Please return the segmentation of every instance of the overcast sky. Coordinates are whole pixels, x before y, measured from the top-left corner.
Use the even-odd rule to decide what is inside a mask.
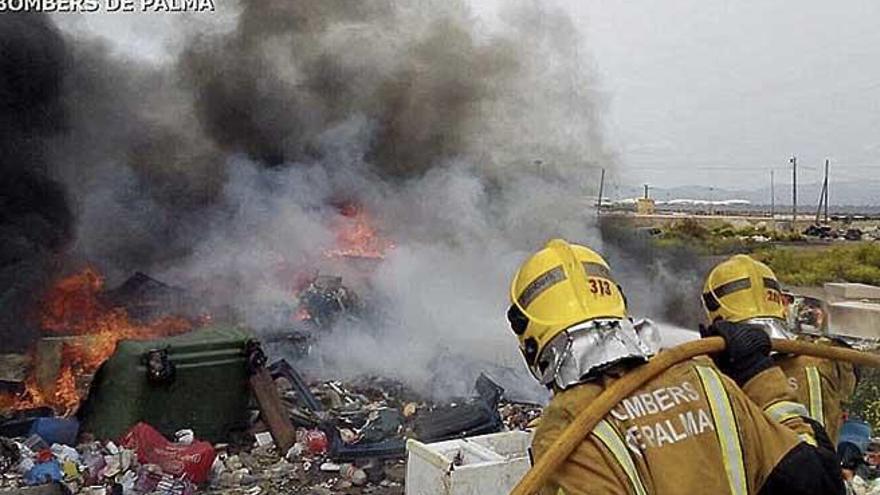
[[[796,2],[779,0],[594,0],[570,2],[584,30],[609,97],[608,134],[633,182],[643,181],[666,186],[693,183],[720,187],[765,185],[769,180],[769,167],[776,165],[777,180],[789,181],[788,156],[797,153],[805,181],[817,180],[825,157],[832,158],[832,171],[839,180],[872,177],[880,170],[880,0],[801,0]]]
[[[619,153],[623,180],[631,184],[649,183],[661,186],[695,184],[729,188],[753,188],[769,183],[769,169],[775,166],[779,183],[790,181],[789,155],[797,154],[805,183],[819,178],[825,156],[832,159],[832,172],[837,180],[872,178],[880,168],[880,0],[590,0],[561,0],[583,32],[606,96],[609,147]],[[126,50],[156,57],[174,37],[175,14],[160,14],[136,21],[117,15],[64,16],[60,21],[66,28],[100,32]],[[195,22],[215,22],[219,17],[231,26],[232,4],[217,0],[219,14],[211,20],[194,15]],[[472,0],[481,14],[501,0]]]

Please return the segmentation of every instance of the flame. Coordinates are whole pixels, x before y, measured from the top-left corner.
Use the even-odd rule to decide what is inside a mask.
[[[60,370],[54,386],[54,392],[50,394],[41,389],[34,374],[29,375],[25,383],[25,390],[21,395],[0,394],[0,409],[6,410],[11,409],[15,410],[28,409],[44,406],[50,406],[63,416],[67,416],[74,413],[81,399],[75,373],[70,364],[64,364]]]
[[[293,320],[298,322],[302,321],[311,320],[311,315],[307,308],[301,305],[297,310],[293,317]]]
[[[72,337],[61,344],[61,366],[52,390],[42,390],[36,378],[34,365],[25,383],[25,391],[18,396],[0,395],[0,408],[22,409],[43,406],[50,406],[67,414],[75,410],[81,399],[82,384],[77,380],[89,378],[106,359],[111,356],[120,340],[145,340],[180,334],[191,330],[194,325],[191,321],[178,317],[165,316],[149,323],[136,322],[130,319],[125,309],[120,307],[108,307],[100,298],[104,285],[104,278],[94,268],[87,268],[80,272],[60,280],[50,289],[41,310],[40,321],[44,330],[53,334]],[[39,353],[31,351],[32,361],[40,358]]]
[[[75,375],[73,370],[70,365],[64,365],[61,370],[55,385],[55,393],[53,398],[54,405],[67,413],[75,411],[80,399]]]
[[[383,259],[387,251],[394,248],[394,243],[380,236],[373,224],[371,217],[360,207],[351,203],[346,203],[339,207],[341,217],[336,236],[337,248],[326,251],[325,255],[329,257],[350,257]]]
[[[55,284],[49,291],[42,309],[41,322],[43,329],[54,333],[77,334],[87,333],[91,323],[100,320],[101,315],[105,312],[97,297],[104,284],[103,278],[93,268],[87,268],[81,272],[62,279]]]

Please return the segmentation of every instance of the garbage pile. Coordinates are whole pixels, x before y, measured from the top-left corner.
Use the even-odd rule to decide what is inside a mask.
[[[20,429],[21,418],[0,423],[0,453],[0,493],[26,493],[27,487],[41,487],[40,493],[104,495],[186,495],[198,493],[238,495],[254,495],[282,493],[311,495],[341,493],[388,495],[404,493],[407,438],[430,442],[528,427],[540,413],[539,405],[506,402],[503,389],[484,374],[476,380],[474,396],[441,403],[430,402],[396,381],[366,376],[350,383],[331,381],[307,383],[294,367],[282,359],[267,368],[293,431],[292,445],[282,447],[283,437],[269,424],[264,409],[252,405],[250,426],[241,435],[231,435],[225,442],[206,442],[190,429],[182,429],[167,437],[148,423],[139,423],[114,440],[96,439],[73,418],[24,418],[30,428]]]
[[[289,307],[291,325],[274,332],[261,331],[261,339],[229,318],[202,318],[197,304],[183,291],[138,272],[116,289],[105,290],[102,275],[90,268],[59,281],[47,303],[47,335],[35,342],[32,353],[0,355],[0,493],[119,495],[185,495],[197,493],[257,495],[265,493],[317,494],[340,493],[401,494],[405,480],[408,438],[427,443],[526,428],[540,413],[540,405],[509,402],[504,396],[504,389],[486,375],[477,378],[472,396],[439,402],[427,399],[395,381],[365,376],[347,383],[336,381],[308,381],[284,359],[269,365],[261,344],[275,344],[293,358],[306,356],[318,337],[340,322],[370,317],[369,306],[337,276],[309,276],[298,290],[295,307]],[[191,319],[173,316],[193,311]]]
[[[396,447],[403,448],[403,439],[413,437],[423,441],[437,441],[500,431],[505,428],[523,429],[540,414],[540,405],[506,402],[503,389],[484,373],[476,379],[474,396],[441,403],[435,403],[422,397],[399,382],[375,377],[365,377],[349,384],[334,381],[315,383],[309,386],[298,372],[285,361],[279,361],[269,367],[293,423],[300,427],[320,429],[328,433],[334,455],[359,457],[360,451],[378,452],[380,443],[391,455]]]
[[[507,402],[503,397],[504,390],[486,375],[481,375],[475,383],[475,396],[437,404],[423,398],[399,382],[369,376],[347,384],[335,381],[307,384],[295,369],[283,360],[269,366],[283,401],[297,430],[297,441],[284,456],[318,493],[361,493],[402,493],[405,474],[406,439],[414,438],[424,442],[432,442],[528,427],[540,414],[540,405]],[[341,491],[353,488],[364,487],[364,492]]]
[[[297,312],[297,319],[310,323],[319,329],[328,330],[342,317],[356,318],[359,313],[363,311],[362,303],[356,293],[342,283],[342,277],[338,276],[317,275],[303,290],[298,293],[299,305]]]
[[[21,493],[25,488],[50,485],[56,487],[58,493],[101,495],[151,494],[180,495],[195,493],[199,485],[210,480],[215,459],[215,448],[209,443],[196,440],[191,431],[183,432],[174,443],[145,423],[136,424],[119,442],[94,440],[89,434],[80,435],[77,443],[76,429],[78,425],[74,419],[42,418],[34,423],[29,436],[12,439],[0,437],[0,473],[0,493]]]

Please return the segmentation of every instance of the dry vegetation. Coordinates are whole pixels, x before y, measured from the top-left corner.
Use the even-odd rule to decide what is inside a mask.
[[[788,247],[760,250],[755,253],[756,257],[769,265],[784,283],[797,286],[814,286],[829,282],[853,282],[880,285],[880,243],[856,242],[836,245],[827,249],[804,249]]]

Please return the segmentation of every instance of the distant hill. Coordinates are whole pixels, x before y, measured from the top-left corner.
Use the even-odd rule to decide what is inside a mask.
[[[757,205],[770,205],[770,187],[750,190],[733,190],[714,188],[703,186],[680,186],[671,188],[651,188],[650,196],[660,201],[667,201],[680,199],[716,201],[744,200]],[[880,206],[880,180],[867,180],[860,182],[831,182],[830,187],[830,206]],[[818,182],[798,185],[798,205],[817,204],[821,187]],[[776,185],[776,204],[782,206],[791,205],[791,184],[780,183]],[[613,193],[620,196],[609,199],[619,199],[640,197],[644,194],[642,187],[622,187]]]

